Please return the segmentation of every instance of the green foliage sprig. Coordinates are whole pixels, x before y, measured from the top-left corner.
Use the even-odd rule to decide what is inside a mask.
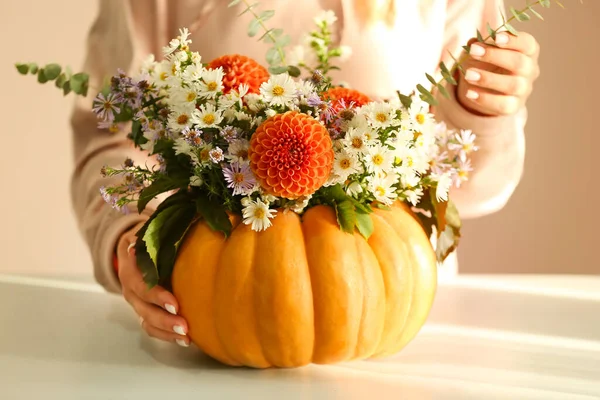
[[[522,22],[530,21],[531,17],[530,14],[542,20],[542,15],[533,8],[540,5],[543,8],[549,8],[554,1],[559,7],[565,8],[563,4],[558,0],[537,0],[533,2],[527,1],[526,6],[520,10],[510,7],[511,17],[507,19],[505,15],[501,12],[503,24],[495,29],[494,29],[487,23],[487,35],[485,35],[479,30],[476,31],[476,36],[477,42],[493,45],[493,40],[495,40],[497,33],[504,29],[513,35],[518,36],[518,30],[511,24],[513,21]],[[457,83],[454,77],[457,71],[464,75],[465,71],[463,65],[470,51],[470,45],[466,45],[461,48],[465,51],[459,59],[450,53],[450,57],[454,60],[454,65],[450,68],[442,61],[439,65],[442,77],[439,81],[427,74],[425,75],[432,86],[432,90],[437,89],[444,97],[448,98],[449,94],[444,86],[445,82],[451,85],[456,85]],[[438,103],[433,94],[432,91],[419,84],[417,88],[421,99],[431,105],[437,105]],[[409,107],[411,103],[411,97],[398,92],[400,99],[404,106]],[[580,0],[582,4],[584,0]]]
[[[247,32],[249,37],[256,37],[261,29],[265,32],[259,37],[259,41],[264,41],[273,45],[266,53],[266,59],[269,66],[269,72],[276,75],[288,72],[289,76],[297,77],[300,75],[300,71],[296,66],[286,65],[285,52],[284,48],[291,43],[291,38],[289,34],[284,34],[284,30],[279,28],[268,28],[265,23],[275,15],[275,10],[267,10],[260,12],[254,10],[258,7],[259,3],[250,4],[248,0],[234,0],[229,3],[228,7],[233,7],[241,3],[245,5],[245,8],[238,16],[250,13],[253,17],[248,26]]]
[[[55,81],[55,86],[63,91],[65,96],[72,92],[86,97],[89,87],[89,75],[85,73],[80,73],[72,74],[71,69],[67,67],[63,69],[59,64],[54,63],[48,64],[40,68],[36,63],[17,63],[15,66],[18,72],[24,75],[30,74],[35,75],[37,74],[37,79],[39,83],[44,84],[51,81]]]

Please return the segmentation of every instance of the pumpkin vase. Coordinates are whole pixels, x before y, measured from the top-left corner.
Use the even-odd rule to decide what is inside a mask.
[[[293,212],[279,211],[273,221],[273,226],[263,232],[255,232],[249,226],[234,220],[234,229],[228,238],[201,221],[192,226],[180,248],[172,276],[172,289],[180,305],[180,313],[188,322],[190,339],[207,355],[227,365],[257,368],[281,367],[285,368],[298,367],[312,363],[325,364],[387,356],[397,353],[413,339],[425,322],[433,302],[437,283],[436,257],[430,241],[417,218],[407,206],[398,202],[388,210],[375,209],[372,215],[374,230],[368,240],[358,233],[350,234],[340,230],[334,209],[323,205],[312,207],[301,216]]]

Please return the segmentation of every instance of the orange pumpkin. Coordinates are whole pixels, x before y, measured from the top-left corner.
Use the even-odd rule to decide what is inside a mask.
[[[299,367],[310,363],[325,364],[392,355],[400,350],[413,339],[424,323],[432,305],[437,283],[435,254],[428,238],[417,219],[406,205],[397,203],[388,211],[376,209],[372,215],[375,230],[368,241],[358,233],[350,234],[340,231],[334,210],[327,206],[316,206],[306,211],[302,217],[292,212],[278,211],[271,228],[259,233],[235,219],[231,236],[226,240],[222,233],[211,230],[204,221],[193,225],[181,246],[172,277],[173,291],[180,304],[181,315],[187,319],[190,339],[205,353],[224,364],[257,368],[280,367]]]

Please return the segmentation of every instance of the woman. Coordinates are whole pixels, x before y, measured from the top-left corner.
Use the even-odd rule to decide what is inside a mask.
[[[303,0],[301,9],[294,0],[262,0],[261,9],[276,9],[276,16],[267,23],[274,27],[284,27],[295,41],[312,26],[312,18],[324,9],[332,9],[339,18],[335,26],[335,34],[341,44],[353,48],[353,56],[341,65],[342,69],[336,78],[373,97],[390,98],[398,89],[406,93],[422,82],[425,72],[434,74],[440,59],[451,65],[450,53],[457,55],[477,29],[484,31],[487,22],[493,27],[501,26],[502,0]],[[525,104],[539,71],[537,63],[539,48],[533,36],[521,32],[518,37],[503,33],[497,36],[496,46],[474,44],[466,64],[468,71],[455,87],[449,87],[450,100],[438,95],[439,105],[432,109],[437,119],[446,122],[450,127],[473,130],[478,137],[479,150],[473,158],[474,171],[466,184],[451,194],[463,218],[472,218],[500,210],[511,196],[521,177],[524,155]],[[110,292],[121,292],[139,316],[143,328],[149,335],[185,346],[189,344],[186,321],[177,315],[178,305],[173,295],[158,286],[148,291],[137,268],[130,244],[135,241],[135,233],[147,216],[135,213],[123,215],[104,205],[98,193],[99,186],[108,184],[98,173],[103,164],[120,165],[126,156],[143,163],[148,157],[133,148],[123,132],[115,134],[97,130],[89,99],[78,99],[72,118],[76,159],[76,168],[72,183],[72,195],[78,221],[92,253],[96,279]],[[238,17],[239,9],[227,7],[228,0],[101,0],[100,12],[88,38],[88,52],[84,69],[90,73],[92,86],[98,87],[104,77],[112,75],[119,68],[134,72],[148,53],[160,55],[162,47],[184,26],[192,30],[193,50],[198,51],[206,61],[228,53],[241,53],[262,61],[266,50],[265,44],[247,36],[246,29],[250,16]],[[456,258],[452,256],[446,268],[453,269]],[[113,268],[113,258],[117,259],[118,273]]]

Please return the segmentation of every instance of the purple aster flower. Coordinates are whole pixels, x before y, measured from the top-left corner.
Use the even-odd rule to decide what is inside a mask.
[[[233,163],[223,169],[223,172],[228,188],[233,189],[233,195],[243,195],[250,194],[254,189],[257,183],[256,179],[253,174],[248,164]]]
[[[315,93],[311,93],[307,99],[307,104],[311,107],[321,107],[324,103],[320,97]]]
[[[203,132],[200,130],[195,128],[193,129],[188,128],[190,127],[186,127],[182,132],[182,136],[183,136],[186,142],[187,142],[191,145],[197,147],[204,145],[204,140],[203,142],[202,136]]]
[[[158,154],[156,157],[157,162],[159,166],[159,172],[164,173],[166,173],[166,162],[164,158],[161,154]]]
[[[235,127],[231,126],[227,126],[220,131],[220,135],[229,143],[230,143],[236,139],[239,135],[239,129]]]
[[[98,129],[105,130],[107,130],[112,133],[118,133],[121,128],[122,124],[113,122],[111,121],[100,121],[98,124]]]
[[[94,101],[94,105],[93,110],[101,120],[113,122],[116,114],[114,113],[119,113],[120,111],[118,98],[112,93],[110,93],[105,97],[103,93],[99,93]]]

